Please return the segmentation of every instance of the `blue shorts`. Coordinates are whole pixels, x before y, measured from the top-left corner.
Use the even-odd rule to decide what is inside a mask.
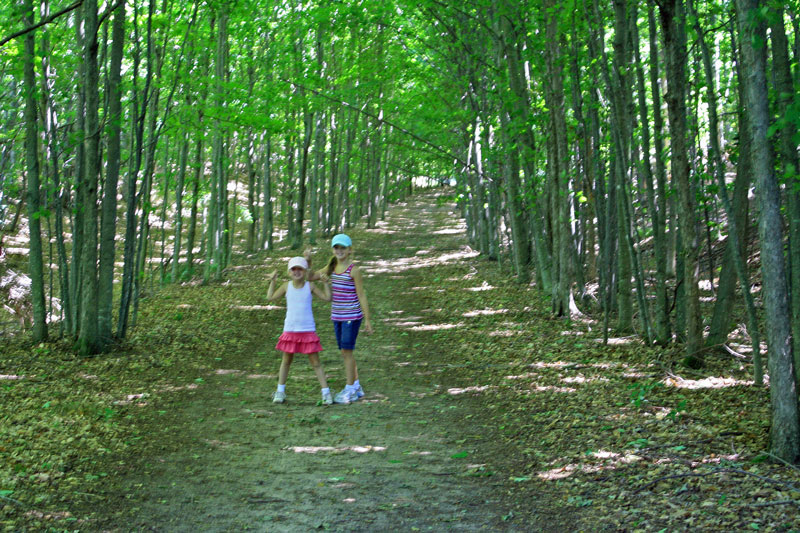
[[[358,334],[362,319],[347,321],[333,321],[334,329],[337,341],[338,347],[341,350],[354,350]]]

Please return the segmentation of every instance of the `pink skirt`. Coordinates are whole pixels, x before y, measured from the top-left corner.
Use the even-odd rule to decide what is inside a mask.
[[[314,332],[283,332],[279,338],[276,349],[283,352],[290,353],[312,354],[322,351],[322,347],[318,335]]]

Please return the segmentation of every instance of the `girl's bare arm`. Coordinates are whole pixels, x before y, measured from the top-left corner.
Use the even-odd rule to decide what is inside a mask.
[[[327,281],[326,277],[324,274],[325,268],[315,271],[312,268],[312,264],[313,252],[310,247],[304,250],[303,257],[307,260],[309,268],[306,273],[306,279],[309,281],[316,281],[318,280]]]
[[[275,289],[277,278],[278,277],[277,272],[273,272],[270,276],[270,282],[269,287],[267,293],[267,300],[272,301],[277,299],[285,295],[288,286],[288,282],[281,285],[277,290]]]
[[[325,301],[331,301],[331,296],[330,289],[327,283],[322,283],[316,284],[311,283],[311,289],[312,293],[321,299]]]
[[[356,291],[358,298],[364,317],[364,325],[365,331],[369,334],[373,334],[373,328],[371,322],[371,314],[370,312],[366,294],[363,283],[363,278],[360,269],[356,266],[354,266],[351,271],[351,275],[354,281]]]

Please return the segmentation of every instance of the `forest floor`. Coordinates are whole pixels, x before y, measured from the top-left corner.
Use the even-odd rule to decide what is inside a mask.
[[[725,530],[800,531],[800,470],[772,461],[767,454],[769,390],[753,386],[750,361],[710,352],[701,371],[682,369],[680,349],[648,349],[632,337],[614,338],[604,347],[599,326],[590,319],[554,320],[539,290],[514,284],[508,265],[481,259],[467,245],[463,227],[447,197],[431,193],[392,208],[376,230],[353,229],[357,260],[364,270],[376,333],[359,335],[356,357],[366,397],[351,405],[318,406],[319,386],[306,360],[297,357],[289,375],[286,405],[271,403],[280,358],[273,348],[282,327],[284,307],[266,305],[267,272],[285,267],[289,249],[264,257],[244,258],[208,287],[193,283],[161,287],[142,302],[138,325],[126,343],[108,356],[77,359],[64,344],[7,343],[0,355],[0,525],[6,531],[549,531],[598,531]],[[333,392],[344,386],[342,360],[336,351],[327,302],[316,302],[315,314],[324,349],[322,360]],[[327,246],[320,246],[314,263],[327,260]]]

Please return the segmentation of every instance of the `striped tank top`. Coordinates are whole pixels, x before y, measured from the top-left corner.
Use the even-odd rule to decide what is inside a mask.
[[[363,314],[360,305],[351,272],[353,265],[352,263],[344,272],[340,273],[333,272],[330,276],[332,297],[331,302],[331,317],[333,321],[345,321],[358,320],[363,318]]]

